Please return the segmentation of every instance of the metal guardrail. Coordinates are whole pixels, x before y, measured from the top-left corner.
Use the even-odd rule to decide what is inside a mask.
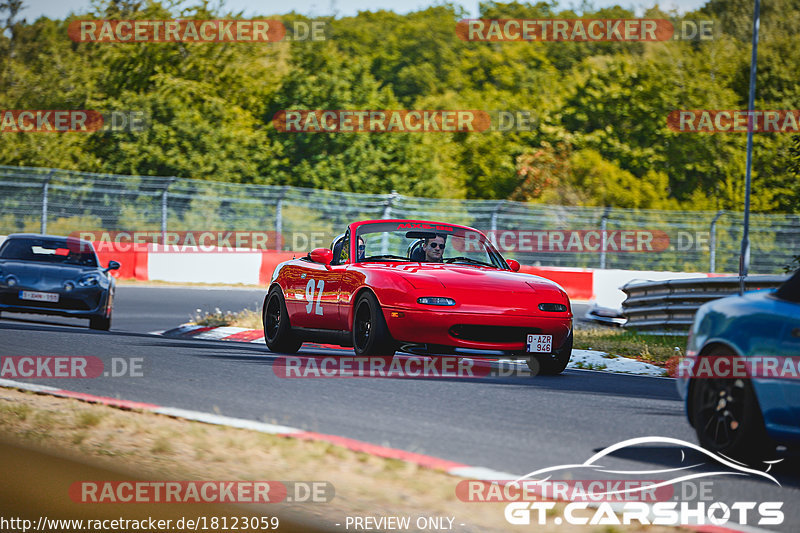
[[[687,334],[698,308],[706,302],[738,294],[740,286],[740,278],[736,276],[680,279],[644,282],[640,281],[631,281],[620,289],[628,296],[622,305],[626,328],[662,333]],[[746,290],[755,290],[777,288],[788,279],[789,275],[754,275],[746,277],[745,284]]]

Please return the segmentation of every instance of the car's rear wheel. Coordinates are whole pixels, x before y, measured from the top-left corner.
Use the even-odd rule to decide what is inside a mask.
[[[555,354],[536,355],[532,356],[527,359],[528,366],[533,375],[556,375],[562,373],[568,365],[571,355],[573,344],[573,335],[571,331],[566,340],[560,349]]]
[[[296,353],[302,345],[302,341],[295,336],[292,331],[284,298],[280,287],[274,286],[269,292],[265,301],[262,312],[262,321],[265,340],[268,347],[272,352],[285,353]]]
[[[364,292],[358,299],[354,309],[352,335],[354,349],[357,356],[395,355],[396,345],[390,334],[382,311],[376,297],[370,292]]]
[[[702,446],[710,451],[737,459],[757,461],[767,459],[770,451],[770,440],[767,436],[761,411],[750,380],[738,378],[695,378],[692,387],[692,419],[699,442]],[[707,356],[731,356],[729,352],[720,348],[711,351]],[[730,368],[738,367],[734,362]]]
[[[90,317],[89,328],[95,330],[109,331],[111,324],[111,316],[99,316],[95,317]]]

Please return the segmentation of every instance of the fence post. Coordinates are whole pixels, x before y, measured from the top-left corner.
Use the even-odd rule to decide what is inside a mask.
[[[712,220],[710,227],[710,237],[709,241],[710,253],[710,261],[709,272],[713,274],[716,270],[716,227],[718,219],[724,214],[724,210],[719,210],[715,216]]]
[[[381,219],[387,219],[391,218],[392,206],[393,203],[398,194],[396,190],[392,190],[391,194],[389,195],[385,204],[384,210]],[[381,247],[381,254],[384,255],[388,254],[389,241],[388,238],[388,233],[384,232],[382,236]]]
[[[46,234],[47,228],[48,203],[49,185],[50,181],[54,175],[51,171],[47,176],[43,185],[42,204],[41,222],[40,229],[40,234]]]
[[[606,261],[607,239],[607,221],[608,221],[611,209],[610,207],[606,207],[603,214],[601,218],[601,236],[602,240],[600,260],[600,269],[606,269]]]
[[[161,203],[161,229],[162,245],[166,244],[167,223],[168,213],[168,189],[172,182],[177,178],[173,176],[168,179],[166,183],[162,192]]]
[[[276,205],[275,223],[276,239],[276,250],[281,251],[283,250],[282,223],[282,209],[284,196],[287,189],[285,185],[281,189]]]

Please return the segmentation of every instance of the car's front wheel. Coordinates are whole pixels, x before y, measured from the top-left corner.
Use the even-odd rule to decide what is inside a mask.
[[[352,334],[355,353],[359,356],[367,356],[394,355],[397,346],[391,336],[377,298],[370,292],[364,292],[358,299],[354,309]]]
[[[280,287],[274,286],[269,292],[264,304],[262,312],[262,321],[264,332],[265,341],[268,347],[272,352],[285,353],[296,353],[302,345],[302,341],[296,338],[292,331],[284,298]]]
[[[532,356],[527,359],[527,363],[530,370],[534,375],[556,375],[562,373],[566,368],[571,357],[573,342],[573,335],[571,331],[560,349],[555,354],[538,355]]]
[[[692,421],[700,444],[710,451],[737,459],[758,461],[768,458],[770,440],[767,436],[761,411],[750,380],[739,378],[695,378],[692,387]],[[723,350],[718,349],[712,351],[708,356],[731,356]]]

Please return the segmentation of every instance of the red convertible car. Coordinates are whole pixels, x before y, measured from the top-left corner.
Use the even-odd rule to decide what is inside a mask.
[[[271,351],[283,353],[295,353],[304,341],[322,342],[353,347],[358,356],[391,355],[402,346],[405,351],[419,349],[429,353],[456,353],[457,349],[502,351],[506,356],[526,359],[533,372],[540,374],[559,374],[569,362],[573,342],[571,306],[567,294],[559,285],[542,277],[520,273],[518,261],[504,259],[484,234],[472,228],[446,223],[411,220],[373,220],[350,224],[345,233],[336,238],[329,249],[315,249],[306,256],[281,263],[276,268],[263,306],[262,317],[266,342]]]

